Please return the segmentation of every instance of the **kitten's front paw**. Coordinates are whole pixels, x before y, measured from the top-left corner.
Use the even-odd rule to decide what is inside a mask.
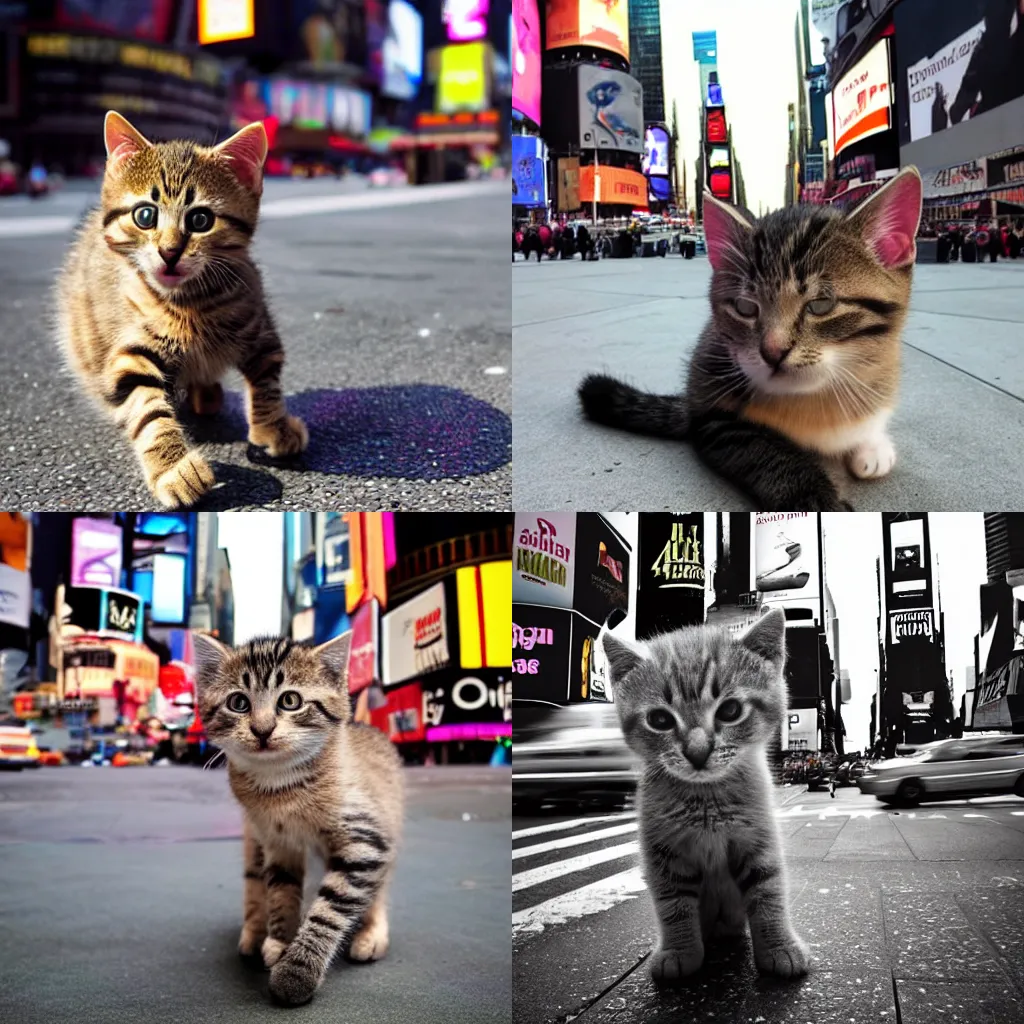
[[[657,985],[672,985],[693,974],[701,968],[704,958],[703,948],[698,946],[687,950],[665,949],[658,948],[651,954],[649,968],[652,979]]]
[[[896,461],[895,449],[890,439],[884,434],[881,438],[859,446],[850,453],[847,459],[847,464],[851,474],[860,479],[875,479],[883,477],[889,473]]]
[[[196,451],[190,451],[173,466],[152,481],[151,488],[154,495],[166,508],[177,508],[191,506],[213,487],[215,480],[213,471],[203,457]]]
[[[808,972],[811,961],[811,954],[808,945],[794,934],[789,941],[785,944],[755,951],[755,959],[758,969],[764,973],[786,978],[802,976]]]
[[[271,968],[277,963],[287,947],[286,943],[268,936],[263,940],[261,950],[263,961],[266,967]]]
[[[244,957],[254,957],[261,954],[261,948],[266,937],[266,933],[261,931],[259,932],[253,929],[248,926],[244,926],[241,932],[238,947],[239,954]]]
[[[302,420],[289,414],[272,424],[250,425],[249,440],[252,444],[264,448],[271,457],[278,458],[297,454],[305,450],[308,444],[308,431]]]
[[[284,958],[271,969],[269,988],[271,996],[279,1003],[289,1006],[298,1006],[310,1001],[319,985],[320,977],[309,966]]]
[[[364,926],[355,934],[348,952],[349,959],[359,962],[367,962],[381,959],[385,956],[389,945],[388,925],[375,922]]]

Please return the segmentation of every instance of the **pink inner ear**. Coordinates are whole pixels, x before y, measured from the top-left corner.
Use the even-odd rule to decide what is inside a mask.
[[[922,195],[921,181],[914,173],[902,175],[879,195],[865,224],[864,239],[884,266],[891,268],[913,262],[916,257],[916,246],[915,239],[921,211]]]
[[[726,268],[729,262],[729,252],[738,248],[742,235],[746,229],[733,217],[705,198],[703,205],[703,218],[709,262],[715,270]]]
[[[265,138],[260,131],[254,130],[244,131],[236,137],[231,139],[220,148],[220,152],[229,158],[234,172],[244,186],[253,189],[257,188],[262,180],[262,168],[266,153]]]

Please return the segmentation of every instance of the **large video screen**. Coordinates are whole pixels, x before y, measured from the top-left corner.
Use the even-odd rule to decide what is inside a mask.
[[[727,128],[724,109],[708,109],[706,113],[706,126],[705,133],[706,141],[710,143],[727,143]]]
[[[56,23],[58,27],[92,31],[165,43],[168,37],[169,21],[172,10],[172,0],[117,0],[116,4],[108,0],[58,0]]]
[[[481,111],[487,108],[490,94],[488,71],[491,65],[492,53],[489,43],[482,41],[443,47],[440,54],[440,67],[437,90],[437,110],[447,113],[463,111]]]
[[[668,133],[665,127],[661,125],[649,125],[645,131],[644,154],[642,165],[642,170],[646,175],[665,176],[669,174],[669,151],[670,147]]]
[[[487,33],[487,20],[490,0],[444,0],[443,17],[447,30],[448,39],[452,42],[467,42],[482,39]]]
[[[423,18],[407,0],[390,0],[388,11],[388,31],[382,48],[384,78],[381,90],[385,96],[400,100],[412,100],[418,93],[423,74]]]
[[[611,149],[642,154],[644,145],[644,128],[641,84],[624,72],[592,65],[582,65],[578,68],[580,147]]]
[[[894,18],[898,42],[896,77],[899,90],[899,141],[902,146],[979,116],[1024,95],[1024,10],[1013,0],[906,0],[895,7]],[[1005,141],[1007,148],[1020,140],[1019,123]]]
[[[629,39],[628,0],[547,0],[546,39],[546,48],[550,50],[570,46],[585,45],[611,51],[629,60]]]
[[[539,126],[541,115],[541,67],[539,13],[537,0],[513,0],[512,23],[512,68],[513,82],[512,99],[513,107]]]
[[[846,147],[867,137],[886,130],[890,127],[890,107],[892,98],[889,77],[888,42],[883,37],[833,88],[833,104],[835,151],[837,155]]]
[[[512,181],[512,205],[536,208],[546,207],[546,191],[545,166],[542,141],[538,137],[514,135],[512,141],[513,174]]]

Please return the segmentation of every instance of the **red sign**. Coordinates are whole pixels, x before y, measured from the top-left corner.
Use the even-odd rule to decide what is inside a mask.
[[[423,741],[425,737],[425,729],[423,709],[424,698],[420,683],[412,683],[386,692],[386,706],[370,711],[371,724],[380,729],[394,742],[416,742]]]
[[[727,143],[727,128],[724,109],[707,109],[706,116],[705,138],[708,143]]]
[[[377,663],[378,635],[378,615],[379,603],[375,598],[366,603],[352,617],[352,638],[348,672],[348,685],[350,694],[356,694],[373,682],[378,678]]]

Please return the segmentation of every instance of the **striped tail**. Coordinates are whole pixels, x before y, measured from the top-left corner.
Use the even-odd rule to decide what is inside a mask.
[[[579,384],[578,393],[585,417],[595,422],[640,434],[682,440],[689,436],[690,421],[684,398],[679,395],[658,395],[646,393],[605,375],[589,375]]]

